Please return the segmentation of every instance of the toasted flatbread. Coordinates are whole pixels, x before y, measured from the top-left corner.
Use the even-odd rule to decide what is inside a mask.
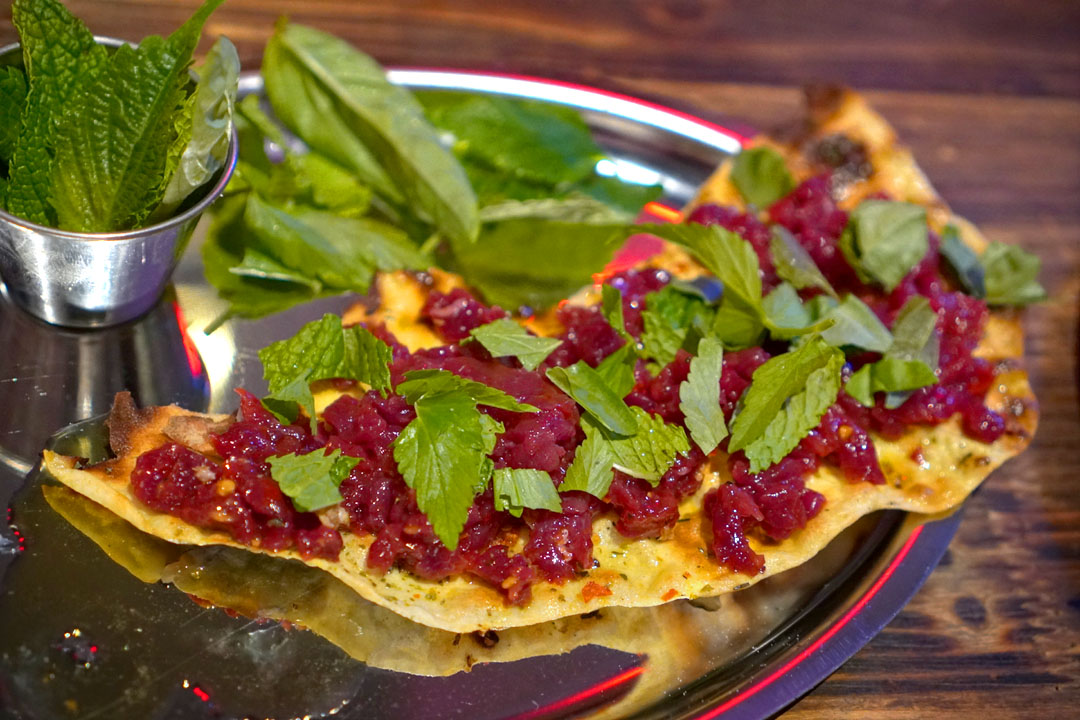
[[[306,562],[335,576],[360,596],[416,622],[457,633],[530,625],[608,607],[648,607],[683,598],[711,597],[737,590],[806,562],[863,515],[886,508],[921,513],[941,513],[957,507],[992,470],[1027,447],[1037,424],[1037,406],[1022,367],[1023,339],[1015,315],[998,312],[988,324],[977,354],[996,363],[996,381],[986,399],[987,406],[1007,417],[1009,431],[991,445],[966,437],[957,418],[933,427],[912,427],[899,441],[873,436],[886,484],[850,483],[833,467],[821,466],[806,484],[826,497],[825,508],[802,529],[779,543],[750,537],[751,548],[765,557],[765,572],[751,577],[718,565],[708,552],[710,534],[701,499],[710,490],[729,480],[726,454],[717,450],[704,467],[701,489],[681,504],[681,519],[663,539],[626,539],[616,531],[612,517],[599,516],[593,526],[595,568],[563,585],[541,582],[532,585],[532,598],[525,606],[508,606],[498,591],[465,575],[434,583],[395,568],[383,575],[367,569],[367,552],[374,538],[343,531],[344,548],[338,561],[315,559]],[[141,410],[118,407],[121,436],[112,438],[119,457],[98,465],[81,469],[75,459],[46,452],[45,467],[61,482],[113,512],[141,530],[168,541],[190,545],[225,545],[252,550],[223,533],[195,527],[142,505],[131,492],[129,477],[138,455],[174,439],[179,424],[205,422],[193,413],[171,406]],[[798,180],[815,171],[800,151],[807,141],[841,132],[865,145],[873,172],[849,186],[845,204],[884,189],[893,197],[927,206],[932,227],[954,220],[905,149],[899,147],[892,129],[853,92],[837,91],[814,96],[810,124],[789,144],[759,138],[753,143],[771,143],[787,156]],[[437,272],[434,281],[400,273],[379,278],[381,302],[377,310],[359,306],[346,315],[346,321],[382,322],[411,350],[442,343],[418,318],[424,299],[433,286],[445,287],[459,281]],[[724,163],[704,187],[696,201],[742,205],[730,181],[730,164]],[[696,263],[680,250],[670,247],[648,263],[690,275]],[[976,247],[983,243],[972,225],[960,223],[962,239]],[[317,409],[326,407],[338,391],[327,389],[317,398]],[[530,324],[535,331],[554,332],[551,321]],[[299,559],[291,550],[271,554]]]

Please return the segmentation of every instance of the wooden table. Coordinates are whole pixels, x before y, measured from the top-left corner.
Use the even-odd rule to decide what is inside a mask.
[[[1041,255],[1050,302],[1027,311],[1029,368],[1043,410],[1040,430],[1030,451],[993,475],[964,509],[964,522],[943,564],[893,623],[847,664],[788,712],[788,717],[969,718],[984,712],[996,717],[1064,717],[1077,710],[1080,669],[1080,414],[1077,383],[1078,307],[1080,300],[1080,5],[1062,0],[1037,4],[1020,0],[856,3],[822,0],[803,2],[656,0],[527,1],[523,0],[306,0],[229,0],[210,21],[208,35],[227,33],[238,45],[245,68],[255,69],[274,20],[281,13],[345,37],[389,65],[470,68],[544,76],[629,93],[719,121],[765,128],[797,113],[800,85],[815,81],[841,81],[862,90],[896,126],[938,188],[957,211],[980,224],[990,239],[1017,243]],[[191,13],[195,0],[70,0],[70,8],[98,34],[129,37],[172,31]],[[0,22],[0,40],[15,39],[8,18]]]

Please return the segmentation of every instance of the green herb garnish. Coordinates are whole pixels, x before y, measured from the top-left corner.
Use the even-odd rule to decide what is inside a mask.
[[[595,417],[597,421],[610,431],[625,436],[631,436],[639,430],[635,414],[595,370],[582,360],[568,367],[552,367],[545,372],[549,380]]]
[[[783,157],[776,151],[768,147],[757,147],[744,150],[735,157],[731,174],[732,183],[747,202],[759,208],[766,208],[790,192],[795,186],[794,180],[787,169]]]
[[[470,331],[470,336],[477,341],[494,357],[504,357],[511,356],[517,358],[524,368],[531,371],[536,369],[561,343],[560,339],[540,337],[533,335],[520,325],[509,318],[503,318],[476,328]]]
[[[358,458],[343,456],[339,448],[327,454],[322,449],[303,455],[292,454],[268,457],[267,461],[271,469],[271,476],[283,493],[290,498],[295,509],[300,512],[315,511],[342,502],[343,498],[339,490],[341,484],[359,462]]]
[[[559,495],[549,474],[543,470],[502,468],[494,471],[493,480],[494,508],[498,511],[507,511],[515,517],[520,517],[524,508],[543,509],[558,513],[562,508]]]
[[[841,237],[839,244],[844,256],[864,281],[877,283],[890,293],[922,259],[929,249],[928,232],[925,209],[915,204],[893,201],[871,199],[862,201],[851,213],[848,225]]]
[[[722,373],[723,345],[717,338],[703,338],[698,346],[698,355],[690,361],[690,370],[686,380],[679,386],[680,408],[685,417],[685,423],[695,443],[703,453],[709,455],[728,434],[723,412],[720,407],[720,378]]]

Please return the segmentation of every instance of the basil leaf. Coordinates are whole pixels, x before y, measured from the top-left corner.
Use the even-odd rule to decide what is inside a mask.
[[[524,508],[544,509],[554,512],[562,512],[561,500],[549,474],[543,470],[502,468],[494,471],[493,478],[494,506],[496,511],[507,511],[515,517],[521,517]]]
[[[295,509],[300,512],[310,512],[340,503],[344,500],[338,488],[359,462],[358,458],[343,456],[339,448],[327,454],[321,449],[302,455],[292,454],[268,457],[267,461],[271,469],[271,476],[283,493],[290,498]]]
[[[818,425],[823,415],[836,401],[842,380],[841,373],[845,360],[842,353],[834,349],[826,357],[825,362],[807,374],[803,389],[790,395],[759,436],[747,443],[743,449],[750,463],[750,471],[754,473],[764,470],[782,459],[793,450],[806,435]],[[744,406],[744,414],[749,405],[748,401]],[[820,339],[806,345],[820,343]]]
[[[880,353],[886,352],[893,343],[893,336],[872,310],[854,294],[848,294],[838,305],[828,312],[826,316],[835,322],[831,327],[821,332],[821,337],[830,345],[837,347],[852,346]]]
[[[819,288],[834,298],[838,298],[837,293],[818,268],[809,254],[787,229],[778,224],[771,227],[770,250],[777,274],[781,279],[785,280],[798,289]]]
[[[521,402],[505,392],[479,382],[461,377],[449,371],[440,369],[406,371],[404,381],[398,384],[396,392],[405,397],[410,404],[415,404],[420,398],[455,393],[467,396],[476,404],[517,412],[538,412],[538,408],[530,404]]]
[[[566,368],[558,367],[549,368],[546,373],[549,380],[578,403],[610,431],[626,436],[634,434],[638,429],[638,424],[632,411],[613,389],[606,384],[600,375],[582,360]]]
[[[865,281],[874,281],[891,292],[902,280],[925,256],[929,248],[926,212],[923,207],[909,203],[883,200],[865,200],[853,210],[839,244],[847,260]]]
[[[349,264],[368,265],[386,273],[401,270],[426,270],[432,265],[431,258],[417,247],[401,229],[371,218],[343,217],[333,213],[301,207],[292,208],[291,215],[320,236]]]
[[[613,467],[615,460],[609,444],[600,432],[593,430],[591,425],[583,424],[586,434],[585,440],[578,446],[574,457],[559,488],[559,492],[582,491],[601,499],[606,496],[613,480]]]
[[[606,357],[596,368],[596,372],[604,383],[620,398],[625,398],[635,386],[634,368],[637,357],[633,347],[628,342]]]
[[[482,207],[479,212],[480,222],[496,222],[517,219],[538,219],[589,224],[632,223],[635,216],[608,205],[594,198],[587,196],[572,196],[563,198],[553,198],[549,197],[521,200],[506,200]]]
[[[95,79],[109,60],[105,48],[97,44],[91,32],[57,0],[15,0],[12,4],[12,21],[19,34],[28,82],[28,91],[9,168],[9,178],[5,200],[10,213],[41,225],[56,226],[56,216],[51,204],[53,158],[56,128],[64,114],[69,113],[75,96]]]
[[[940,252],[955,272],[961,284],[968,293],[979,298],[986,298],[985,271],[976,253],[959,238],[957,228],[950,224],[945,227],[940,248]]]
[[[646,480],[653,487],[658,486],[661,479],[674,462],[677,455],[689,452],[690,447],[684,431],[680,426],[665,423],[659,416],[651,415],[641,408],[634,406],[630,408],[638,428],[633,434],[625,435],[612,432],[590,414],[583,415],[581,422],[587,436],[591,433],[600,435],[607,447],[613,460],[613,467],[628,475]]]
[[[734,159],[731,175],[731,181],[745,200],[759,208],[765,208],[786,195],[794,188],[795,184],[782,156],[771,148],[762,146],[743,150]]]
[[[601,287],[601,309],[604,317],[615,331],[629,344],[636,345],[637,341],[626,329],[623,308],[621,291],[611,285],[605,283]]]
[[[753,473],[766,466],[761,463],[789,444],[793,448],[806,433],[794,437],[829,393],[818,393],[801,401],[796,413],[789,415],[782,413],[787,403],[795,396],[810,390],[808,383],[815,372],[823,368],[835,368],[838,376],[843,363],[843,353],[829,346],[817,335],[795,349],[772,358],[755,370],[749,387],[743,396],[740,410],[731,425],[730,452],[746,449],[763,437],[762,444],[755,446],[755,457],[750,459]],[[824,383],[830,376],[828,372],[814,378]],[[832,384],[828,383],[822,387],[826,391]],[[829,404],[835,401],[835,391]]]
[[[1037,280],[1041,265],[1040,258],[1016,246],[999,243],[991,243],[980,258],[985,274],[986,300],[990,305],[1023,305],[1044,301],[1048,295]]]
[[[685,417],[685,424],[693,440],[705,455],[711,453],[728,434],[724,416],[720,406],[720,380],[722,372],[723,346],[718,339],[706,337],[699,343],[697,356],[690,361],[690,369],[687,378],[679,387],[680,409]]]
[[[419,208],[447,237],[468,243],[476,238],[479,228],[476,198],[460,165],[450,152],[442,147],[432,127],[424,120],[422,108],[407,91],[390,83],[376,62],[338,38],[301,25],[280,24],[266,47],[263,63],[267,92],[278,116],[312,147],[335,158],[343,141],[355,151],[354,137],[376,157],[411,207]],[[300,98],[307,96],[318,102],[306,105]],[[303,117],[296,116],[302,106],[307,108]]]
[[[450,551],[456,548],[474,498],[491,472],[490,460],[487,456],[492,426],[485,425],[473,399],[461,391],[451,391],[418,398],[413,405],[416,415],[393,442],[393,454],[399,470],[407,485],[415,490],[418,507],[428,518],[436,535]]]
[[[469,331],[471,337],[478,341],[493,357],[513,356],[519,360],[524,368],[531,371],[535,370],[554,350],[560,346],[562,341],[556,338],[537,337],[509,318],[502,318]]]
[[[320,292],[324,285],[317,279],[311,278],[304,274],[290,269],[265,254],[247,247],[240,264],[229,267],[228,272],[243,277],[255,279],[295,283],[307,287],[314,293]]]

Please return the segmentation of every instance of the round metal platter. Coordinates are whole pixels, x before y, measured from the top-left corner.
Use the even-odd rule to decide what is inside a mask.
[[[502,663],[482,663],[484,638],[460,637],[481,662],[467,672],[419,673],[414,667],[389,668],[358,661],[316,634],[204,607],[170,586],[139,582],[44,503],[36,468],[43,445],[86,457],[101,449],[101,420],[89,420],[56,435],[56,429],[106,413],[116,391],[130,390],[141,405],[176,403],[192,409],[226,413],[235,407],[234,387],[265,391],[255,351],[326,312],[339,312],[357,299],[349,296],[321,300],[257,321],[230,321],[208,336],[202,331],[224,308],[203,278],[197,236],[176,270],[173,288],[150,314],[125,326],[79,333],[39,324],[0,298],[0,481],[0,501],[11,509],[0,539],[0,707],[5,717],[24,718],[415,718],[684,717],[762,718],[772,716],[818,684],[874,636],[898,612],[935,567],[959,524],[959,513],[933,522],[895,512],[872,515],[842,534],[827,550],[803,566],[703,608],[673,603],[688,621],[668,640],[610,649],[600,637],[573,649]],[[392,70],[391,79],[410,88],[502,95],[567,105],[580,111],[609,156],[597,170],[631,182],[662,183],[667,207],[681,207],[721,159],[738,151],[744,138],[723,128],[662,107],[601,91],[531,78],[443,71]],[[655,634],[645,611],[622,611],[642,636]],[[261,77],[243,77],[242,92],[260,92]],[[388,647],[408,641],[407,637],[376,638]]]

